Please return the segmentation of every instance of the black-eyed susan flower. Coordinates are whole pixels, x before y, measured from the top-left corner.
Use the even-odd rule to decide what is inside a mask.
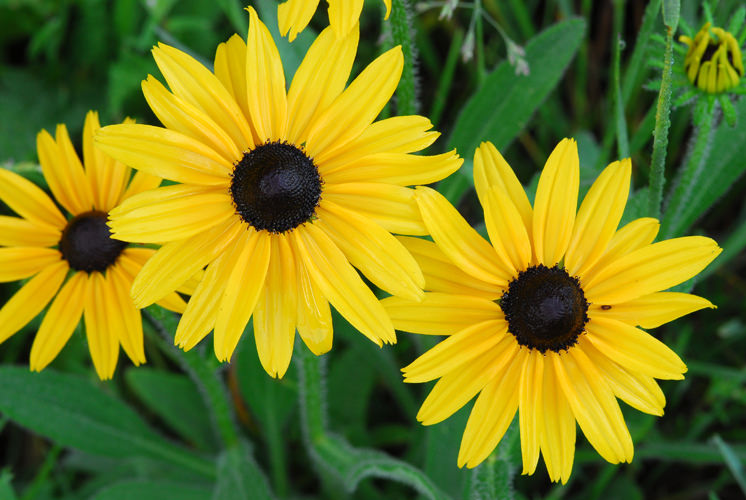
[[[75,151],[65,125],[58,125],[55,139],[44,129],[37,135],[37,148],[43,174],[54,197],[69,215],[63,214],[45,192],[23,177],[5,169],[0,169],[0,199],[21,217],[0,216],[0,281],[7,282],[30,278],[0,310],[0,341],[4,341],[23,327],[51,302],[35,337],[30,354],[30,370],[40,371],[54,359],[66,343],[83,316],[90,353],[98,376],[102,379],[111,379],[116,367],[120,344],[135,365],[145,362],[141,317],[128,293],[135,276],[155,250],[134,247],[125,242],[112,238],[107,223],[108,213],[120,202],[160,184],[160,179],[141,171],[132,178],[130,168],[109,158],[93,146],[93,135],[100,127],[97,114],[90,111],[86,118],[83,137],[83,164]],[[161,305],[182,312],[186,304],[174,293],[163,297]]]
[[[419,300],[425,282],[416,261],[391,233],[426,234],[410,185],[434,182],[455,171],[462,162],[454,152],[433,156],[412,155],[438,138],[426,117],[404,116],[373,122],[396,88],[403,67],[402,55],[398,46],[377,58],[345,89],[357,48],[357,29],[340,40],[329,27],[315,39],[287,91],[280,56],[268,31],[250,7],[250,25],[247,44],[237,34],[216,50],[215,75],[185,53],[162,44],[152,51],[171,91],[150,76],[143,84],[145,97],[166,128],[142,125],[119,125],[103,128],[96,139],[103,150],[135,168],[179,182],[129,199],[110,214],[114,237],[125,240],[166,242],[136,277],[132,292],[136,304],[142,308],[169,293],[188,276],[207,266],[177,328],[175,342],[188,350],[214,329],[214,350],[219,359],[228,361],[251,316],[260,360],[268,373],[281,378],[290,363],[296,327],[308,347],[318,355],[332,346],[330,303],[362,333],[378,344],[396,341],[393,326],[379,302],[354,269],[391,294]]]
[[[397,328],[408,332],[450,336],[403,369],[406,382],[423,382],[439,379],[416,416],[426,426],[447,418],[477,395],[458,451],[458,466],[475,467],[493,451],[518,410],[524,474],[534,472],[541,452],[552,480],[566,482],[572,470],[577,422],[590,443],[609,463],[632,461],[633,445],[616,397],[645,413],[662,415],[665,399],[655,379],[681,379],[687,368],[677,355],[661,342],[639,328],[653,328],[695,310],[714,306],[706,299],[684,293],[660,292],[697,274],[722,251],[710,238],[697,236],[652,243],[659,229],[656,219],[640,218],[617,230],[628,196],[631,167],[629,159],[610,164],[593,184],[576,214],[579,183],[577,144],[565,138],[552,152],[541,175],[533,208],[510,167],[491,143],[482,143],[474,157],[474,178],[491,243],[484,240],[439,193],[426,187],[417,188],[416,197],[426,225],[435,243],[416,238],[401,238],[423,268],[428,292],[420,304],[393,296],[382,301]]]
[[[278,6],[278,23],[281,36],[288,36],[288,40],[292,42],[301,31],[308,25],[318,6],[320,0],[288,0]],[[329,21],[331,26],[338,37],[344,37],[354,29],[358,22],[363,8],[364,0],[327,0]],[[386,7],[386,19],[388,19],[391,9],[391,0],[383,0]]]
[[[744,68],[741,50],[735,37],[730,33],[719,27],[713,27],[708,21],[693,38],[683,35],[678,39],[689,47],[684,62],[684,68],[689,81],[703,91],[712,94],[725,92],[737,86],[744,73]]]

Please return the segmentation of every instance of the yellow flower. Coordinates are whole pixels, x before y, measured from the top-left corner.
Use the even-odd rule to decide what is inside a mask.
[[[117,125],[101,129],[97,138],[102,149],[124,163],[179,183],[131,198],[111,213],[112,234],[125,241],[166,242],[135,279],[132,292],[136,305],[144,307],[168,293],[199,269],[208,266],[180,321],[174,341],[188,350],[214,329],[214,351],[220,360],[229,360],[252,314],[256,346],[266,372],[281,378],[290,363],[296,327],[308,347],[317,355],[329,350],[333,342],[329,302],[360,331],[376,343],[396,341],[393,327],[383,308],[353,266],[386,292],[418,300],[425,282],[415,260],[391,233],[426,234],[410,185],[435,182],[456,170],[463,161],[453,152],[430,157],[410,154],[429,146],[438,136],[427,118],[416,116],[395,117],[372,123],[396,89],[403,65],[401,50],[397,47],[378,57],[345,89],[357,48],[357,29],[339,40],[329,27],[319,35],[298,69],[287,92],[279,53],[268,31],[252,8],[247,44],[237,34],[216,50],[215,75],[185,53],[162,44],[152,52],[172,92],[150,76],[142,85],[147,101],[166,128],[142,125]]]
[[[0,282],[31,278],[0,310],[0,341],[4,341],[28,323],[51,301],[34,340],[30,357],[30,370],[40,371],[54,359],[66,343],[83,315],[90,353],[97,373],[101,379],[111,379],[116,367],[120,344],[135,365],[145,362],[141,317],[128,294],[133,280],[154,250],[133,247],[112,237],[106,224],[108,212],[121,201],[159,185],[161,179],[145,173],[138,173],[130,180],[131,170],[94,148],[93,135],[100,127],[97,114],[89,111],[85,122],[83,140],[84,165],[80,162],[64,125],[58,125],[55,139],[44,129],[37,135],[37,147],[43,174],[55,199],[72,217],[65,216],[44,192],[26,179],[8,170],[0,169],[0,199],[21,217],[0,216]],[[162,306],[182,312],[186,304],[174,293],[163,297]]]
[[[487,243],[439,193],[427,188],[417,188],[416,197],[426,225],[435,243],[416,238],[401,238],[423,268],[428,292],[420,304],[393,296],[382,301],[396,328],[414,333],[450,336],[402,370],[407,382],[424,382],[440,378],[416,416],[426,426],[446,419],[479,393],[463,435],[457,465],[475,467],[493,451],[518,410],[524,473],[534,473],[541,449],[551,480],[566,482],[572,470],[575,441],[575,421],[600,455],[611,463],[632,461],[633,445],[616,398],[646,413],[661,415],[666,400],[654,379],[681,379],[687,367],[672,350],[636,326],[651,328],[712,304],[705,299],[684,293],[660,292],[697,274],[722,251],[709,237],[686,237],[651,244],[660,226],[655,219],[640,218],[617,230],[627,200],[631,168],[629,159],[610,164],[593,184],[576,215],[579,181],[579,164],[576,142],[565,138],[552,152],[541,175],[533,208],[512,170],[491,143],[483,143],[476,151],[474,162],[475,187],[484,210],[487,230],[492,244]]]
[[[712,27],[709,22],[702,27],[693,40],[686,36],[682,36],[678,39],[689,47],[684,63],[685,71],[690,82],[706,92],[714,94],[724,92],[738,85],[740,79],[744,74],[744,69],[741,51],[737,41],[732,34],[718,27]]]
[[[293,41],[296,37],[309,23],[319,4],[319,0],[288,0],[278,6],[278,23],[281,36],[288,36],[289,41]],[[327,0],[329,5],[328,12],[330,24],[338,37],[345,37],[356,27],[363,7],[363,0]],[[391,9],[391,0],[383,0],[386,7],[386,19],[388,19]]]

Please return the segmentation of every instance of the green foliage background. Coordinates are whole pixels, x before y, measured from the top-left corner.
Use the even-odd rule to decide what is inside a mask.
[[[456,454],[470,405],[443,423],[425,428],[414,417],[430,385],[404,385],[399,370],[436,341],[400,333],[398,345],[380,350],[335,316],[335,348],[319,360],[297,344],[291,369],[282,381],[269,379],[258,362],[251,332],[247,330],[231,365],[217,365],[209,339],[189,354],[177,350],[160,330],[173,331],[174,317],[154,307],[147,311],[146,365],[137,369],[122,360],[113,381],[100,383],[91,368],[84,336],[78,331],[50,369],[31,375],[25,366],[38,319],[0,346],[0,499],[116,499],[353,498],[367,499],[610,498],[738,498],[746,494],[746,380],[743,249],[746,244],[745,180],[746,160],[746,99],[702,97],[690,92],[681,77],[682,49],[674,50],[673,106],[667,147],[653,142],[666,32],[661,3],[665,4],[668,24],[678,1],[555,2],[478,0],[461,4],[450,19],[438,19],[442,3],[395,0],[391,21],[382,21],[382,1],[368,0],[361,23],[361,40],[355,73],[393,43],[404,43],[407,65],[395,99],[383,114],[418,112],[430,118],[443,135],[431,152],[457,147],[466,161],[462,170],[437,186],[481,230],[482,214],[472,187],[471,164],[474,148],[484,139],[495,143],[531,193],[544,161],[561,137],[576,137],[581,151],[581,194],[609,161],[631,155],[634,187],[624,220],[651,215],[649,181],[654,156],[666,163],[661,237],[703,233],[717,239],[725,251],[700,277],[681,287],[712,299],[719,309],[700,312],[655,330],[690,366],[686,381],[661,382],[668,399],[664,417],[657,418],[622,407],[637,449],[632,465],[607,465],[580,436],[573,473],[567,486],[550,484],[541,464],[534,476],[515,476],[520,459],[516,429],[510,430],[496,452],[475,471],[456,468]],[[140,122],[157,123],[140,92],[140,80],[159,73],[148,51],[158,40],[179,47],[210,66],[216,45],[235,32],[245,35],[249,23],[241,0],[0,0],[0,164],[43,184],[35,151],[35,133],[63,121],[79,139],[86,110],[98,109],[104,125],[132,116]],[[697,29],[708,17],[742,35],[744,11],[737,0],[722,0],[710,9],[690,1],[681,6],[680,30]],[[322,7],[310,27],[292,45],[276,36],[289,79],[326,16]],[[276,35],[276,1],[250,1]],[[524,48],[529,75],[518,74],[509,40]],[[18,284],[0,286],[0,303],[12,296]]]

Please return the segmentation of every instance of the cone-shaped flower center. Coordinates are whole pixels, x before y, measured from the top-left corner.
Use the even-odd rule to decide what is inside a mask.
[[[519,344],[530,348],[537,349],[543,353],[547,350],[559,351],[571,347],[583,331],[588,318],[587,313],[588,305],[578,279],[569,275],[565,270],[556,266],[549,268],[543,265],[530,267],[509,283],[508,291],[504,293],[500,302],[501,307],[509,324],[509,330],[516,338]]]
[[[231,189],[232,197],[237,211],[243,220],[258,230],[265,230],[275,233],[282,233],[293,229],[312,218],[321,195],[321,180],[316,165],[302,150],[293,145],[279,142],[272,142],[259,146],[245,154],[235,167],[232,178]]]
[[[106,223],[108,217],[106,213],[101,211],[90,211],[78,215],[71,219],[63,231],[59,244],[59,249],[71,268],[77,271],[91,272],[96,271],[102,272],[115,262],[123,250],[127,247],[128,243],[112,238],[109,228]]]

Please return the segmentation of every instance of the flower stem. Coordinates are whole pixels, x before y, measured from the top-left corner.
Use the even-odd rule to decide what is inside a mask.
[[[397,110],[399,115],[413,115],[418,113],[419,104],[417,93],[417,85],[415,65],[416,51],[414,40],[414,29],[412,25],[412,12],[409,0],[392,0],[391,26],[394,45],[400,45],[404,56],[404,66],[400,82],[396,92],[397,98]]]
[[[324,439],[327,425],[326,418],[326,390],[324,377],[325,371],[325,358],[316,356],[303,346],[294,350],[297,354],[296,365],[299,376],[299,399],[301,414],[301,424],[304,437],[310,447]]]
[[[651,217],[660,218],[663,188],[665,180],[665,167],[666,151],[668,143],[668,134],[670,126],[670,119],[672,84],[673,48],[673,34],[676,27],[668,25],[666,29],[666,42],[664,56],[664,65],[656,113],[656,123],[654,131],[654,139],[650,173],[650,183],[648,212]]]
[[[207,362],[196,350],[185,352],[171,344],[176,326],[176,319],[173,314],[159,307],[153,307],[146,311],[142,311],[143,315],[159,335],[151,335],[161,350],[187,373],[200,390],[206,405],[210,412],[211,420],[216,428],[225,448],[231,448],[239,445],[239,437],[227,391],[223,382],[217,373],[215,366]]]

